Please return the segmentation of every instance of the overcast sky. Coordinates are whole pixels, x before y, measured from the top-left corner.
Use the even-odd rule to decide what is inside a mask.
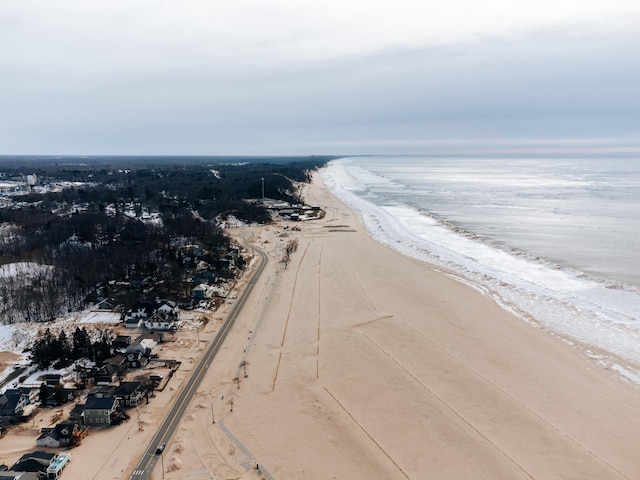
[[[380,0],[359,1],[341,0],[99,0],[0,0],[0,154],[275,154],[437,153],[451,151],[486,152],[497,151],[640,151],[640,3],[636,0]]]

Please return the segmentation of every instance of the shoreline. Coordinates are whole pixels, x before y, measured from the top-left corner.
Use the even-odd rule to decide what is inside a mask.
[[[569,265],[561,265],[509,246],[494,243],[410,204],[380,206],[375,202],[371,202],[348,190],[358,188],[358,179],[353,185],[347,166],[339,162],[323,171],[323,179],[338,198],[354,209],[363,220],[371,237],[398,252],[449,272],[466,283],[482,290],[508,311],[563,338],[569,343],[580,346],[584,353],[599,360],[609,368],[617,368],[624,378],[640,387],[640,358],[637,347],[640,337],[636,313],[640,305],[640,290],[632,285],[616,280],[591,276]]]
[[[507,313],[491,299],[422,262],[404,256],[370,238],[356,214],[332,195],[315,173],[313,184],[305,187],[306,200],[327,208],[325,220],[303,224],[298,252],[274,288],[274,300],[261,313],[264,322],[249,356],[250,363],[262,362],[238,392],[238,410],[253,412],[248,420],[237,414],[224,422],[272,472],[276,478],[333,478],[560,478],[572,475],[595,478],[634,478],[640,474],[640,464],[631,448],[640,438],[638,394],[556,337]]]

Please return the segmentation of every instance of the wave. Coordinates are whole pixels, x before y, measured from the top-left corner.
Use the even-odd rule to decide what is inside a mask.
[[[373,192],[371,186],[389,185],[396,189],[402,187],[359,166],[352,166],[342,159],[330,162],[323,172],[324,182],[335,195],[355,210],[374,239],[404,254],[439,267],[447,274],[485,293],[501,306],[524,320],[547,329],[573,344],[578,343],[593,356],[602,356],[593,349],[605,351],[640,368],[640,292],[638,288],[615,281],[590,276],[578,270],[561,266],[521,251],[493,243],[476,234],[453,224],[429,211],[408,205],[391,196],[383,198]]]

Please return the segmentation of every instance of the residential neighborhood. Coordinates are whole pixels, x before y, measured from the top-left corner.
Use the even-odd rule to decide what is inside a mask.
[[[198,328],[198,324],[190,325],[182,336],[178,326],[184,323],[185,314],[171,301],[143,302],[121,316],[121,321],[114,325],[114,334],[110,347],[111,355],[99,364],[84,359],[77,361],[67,369],[67,373],[46,373],[30,375],[14,387],[8,388],[4,384],[0,394],[0,424],[6,439],[0,438],[0,442],[8,440],[13,429],[36,424],[36,418],[48,417],[50,425],[42,426],[33,438],[33,452],[25,455],[11,465],[0,465],[0,480],[7,478],[22,480],[46,478],[57,479],[62,473],[66,464],[72,460],[69,450],[81,444],[83,440],[93,429],[116,428],[121,424],[133,421],[139,415],[130,413],[153,401],[154,396],[165,388],[182,364],[181,359],[168,357],[163,347],[169,345],[183,345],[193,335],[191,328]],[[129,324],[132,317],[141,323],[133,329]],[[188,316],[192,318],[196,315],[189,312]]]

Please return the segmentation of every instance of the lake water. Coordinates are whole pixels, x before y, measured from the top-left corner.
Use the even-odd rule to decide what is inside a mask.
[[[358,212],[373,238],[401,252],[441,267],[459,279],[481,290],[521,318],[544,326],[593,350],[591,354],[608,362],[600,349],[640,366],[640,158],[512,158],[350,157],[331,162],[323,172],[324,180],[334,193]],[[637,381],[636,372],[624,370],[624,374]]]

